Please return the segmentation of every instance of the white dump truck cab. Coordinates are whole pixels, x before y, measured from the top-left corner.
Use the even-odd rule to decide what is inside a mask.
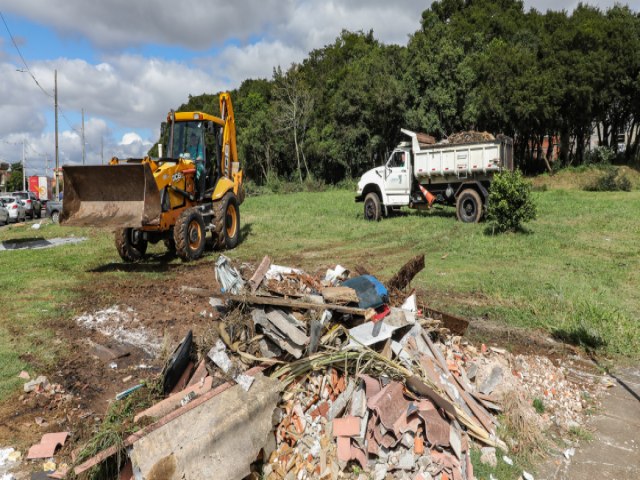
[[[512,139],[504,136],[496,140],[457,144],[436,144],[430,145],[420,144],[417,133],[402,128],[403,133],[410,137],[411,141],[401,142],[393,151],[384,165],[367,171],[360,179],[357,189],[356,201],[364,203],[364,219],[376,221],[405,206],[418,209],[428,209],[435,203],[455,206],[458,219],[467,223],[480,221],[486,209],[491,181],[494,174],[504,168],[513,169]]]

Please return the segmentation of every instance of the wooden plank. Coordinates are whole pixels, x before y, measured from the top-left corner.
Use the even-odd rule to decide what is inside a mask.
[[[386,285],[391,289],[404,290],[409,284],[418,273],[424,269],[425,265],[425,259],[424,254],[420,254],[408,261],[389,281]]]
[[[460,394],[477,419],[478,419],[487,431],[492,434],[495,434],[495,431],[491,415],[484,411],[482,407],[476,403],[476,402],[465,390],[459,380],[456,376],[452,374],[451,376],[455,381],[455,386],[457,387]]]
[[[224,297],[236,303],[246,303],[250,304],[275,306],[303,310],[330,310],[343,313],[361,316],[367,318],[375,310],[332,304],[322,304],[292,300],[287,298],[271,297],[255,295],[233,295],[229,294]]]
[[[325,301],[332,303],[358,303],[359,299],[357,293],[353,288],[345,287],[339,286],[341,287],[327,287],[323,288],[321,293]]]
[[[436,319],[441,320],[444,327],[446,328],[455,335],[464,335],[469,325],[469,321],[465,319],[435,309],[424,305],[423,310],[424,314]]]
[[[256,291],[262,282],[266,273],[269,269],[271,264],[271,259],[267,256],[265,256],[259,265],[254,274],[248,282],[250,286],[252,295]]]

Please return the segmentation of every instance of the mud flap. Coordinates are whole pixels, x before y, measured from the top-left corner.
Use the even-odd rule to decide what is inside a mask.
[[[122,165],[96,166],[63,166],[64,186],[64,193],[62,213],[60,217],[60,224],[71,226],[85,226],[118,228],[137,227],[159,225],[162,211],[160,193],[150,168],[148,164],[124,164]]]

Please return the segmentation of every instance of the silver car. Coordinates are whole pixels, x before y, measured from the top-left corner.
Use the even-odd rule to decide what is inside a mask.
[[[0,200],[9,213],[9,223],[16,223],[20,221],[26,221],[26,210],[22,201],[18,198],[10,196],[2,196]]]
[[[0,227],[1,225],[5,225],[10,222],[9,221],[10,217],[9,216],[9,212],[4,206],[3,202],[0,199]]]

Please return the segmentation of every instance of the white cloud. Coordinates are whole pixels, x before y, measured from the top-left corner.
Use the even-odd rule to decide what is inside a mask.
[[[106,117],[127,128],[149,128],[158,124],[168,111],[186,100],[189,93],[211,91],[222,86],[215,84],[213,77],[203,71],[175,61],[167,61],[134,55],[110,56],[104,63],[93,65],[83,60],[60,59],[46,64],[46,68],[51,72],[55,66],[58,70],[58,87],[60,103],[63,108],[78,111],[82,108],[94,115]]]
[[[245,78],[271,78],[274,67],[279,65],[286,69],[293,62],[301,62],[307,54],[304,50],[286,45],[279,41],[272,42],[260,41],[244,47],[233,46],[225,48],[213,61],[217,63],[219,71],[232,87],[237,87]]]
[[[142,139],[137,133],[133,132],[130,132],[123,135],[122,139],[119,143],[119,145],[129,145],[136,142],[142,143]]]
[[[290,0],[236,0],[232,2],[217,0],[183,0],[173,3],[162,0],[107,0],[103,1],[69,0],[2,0],[3,10],[20,15],[54,28],[63,35],[86,38],[103,49],[109,49],[154,43],[177,45],[197,50],[206,50],[216,43],[220,43],[229,38],[246,39],[267,25],[277,22],[287,14],[294,2]]]

